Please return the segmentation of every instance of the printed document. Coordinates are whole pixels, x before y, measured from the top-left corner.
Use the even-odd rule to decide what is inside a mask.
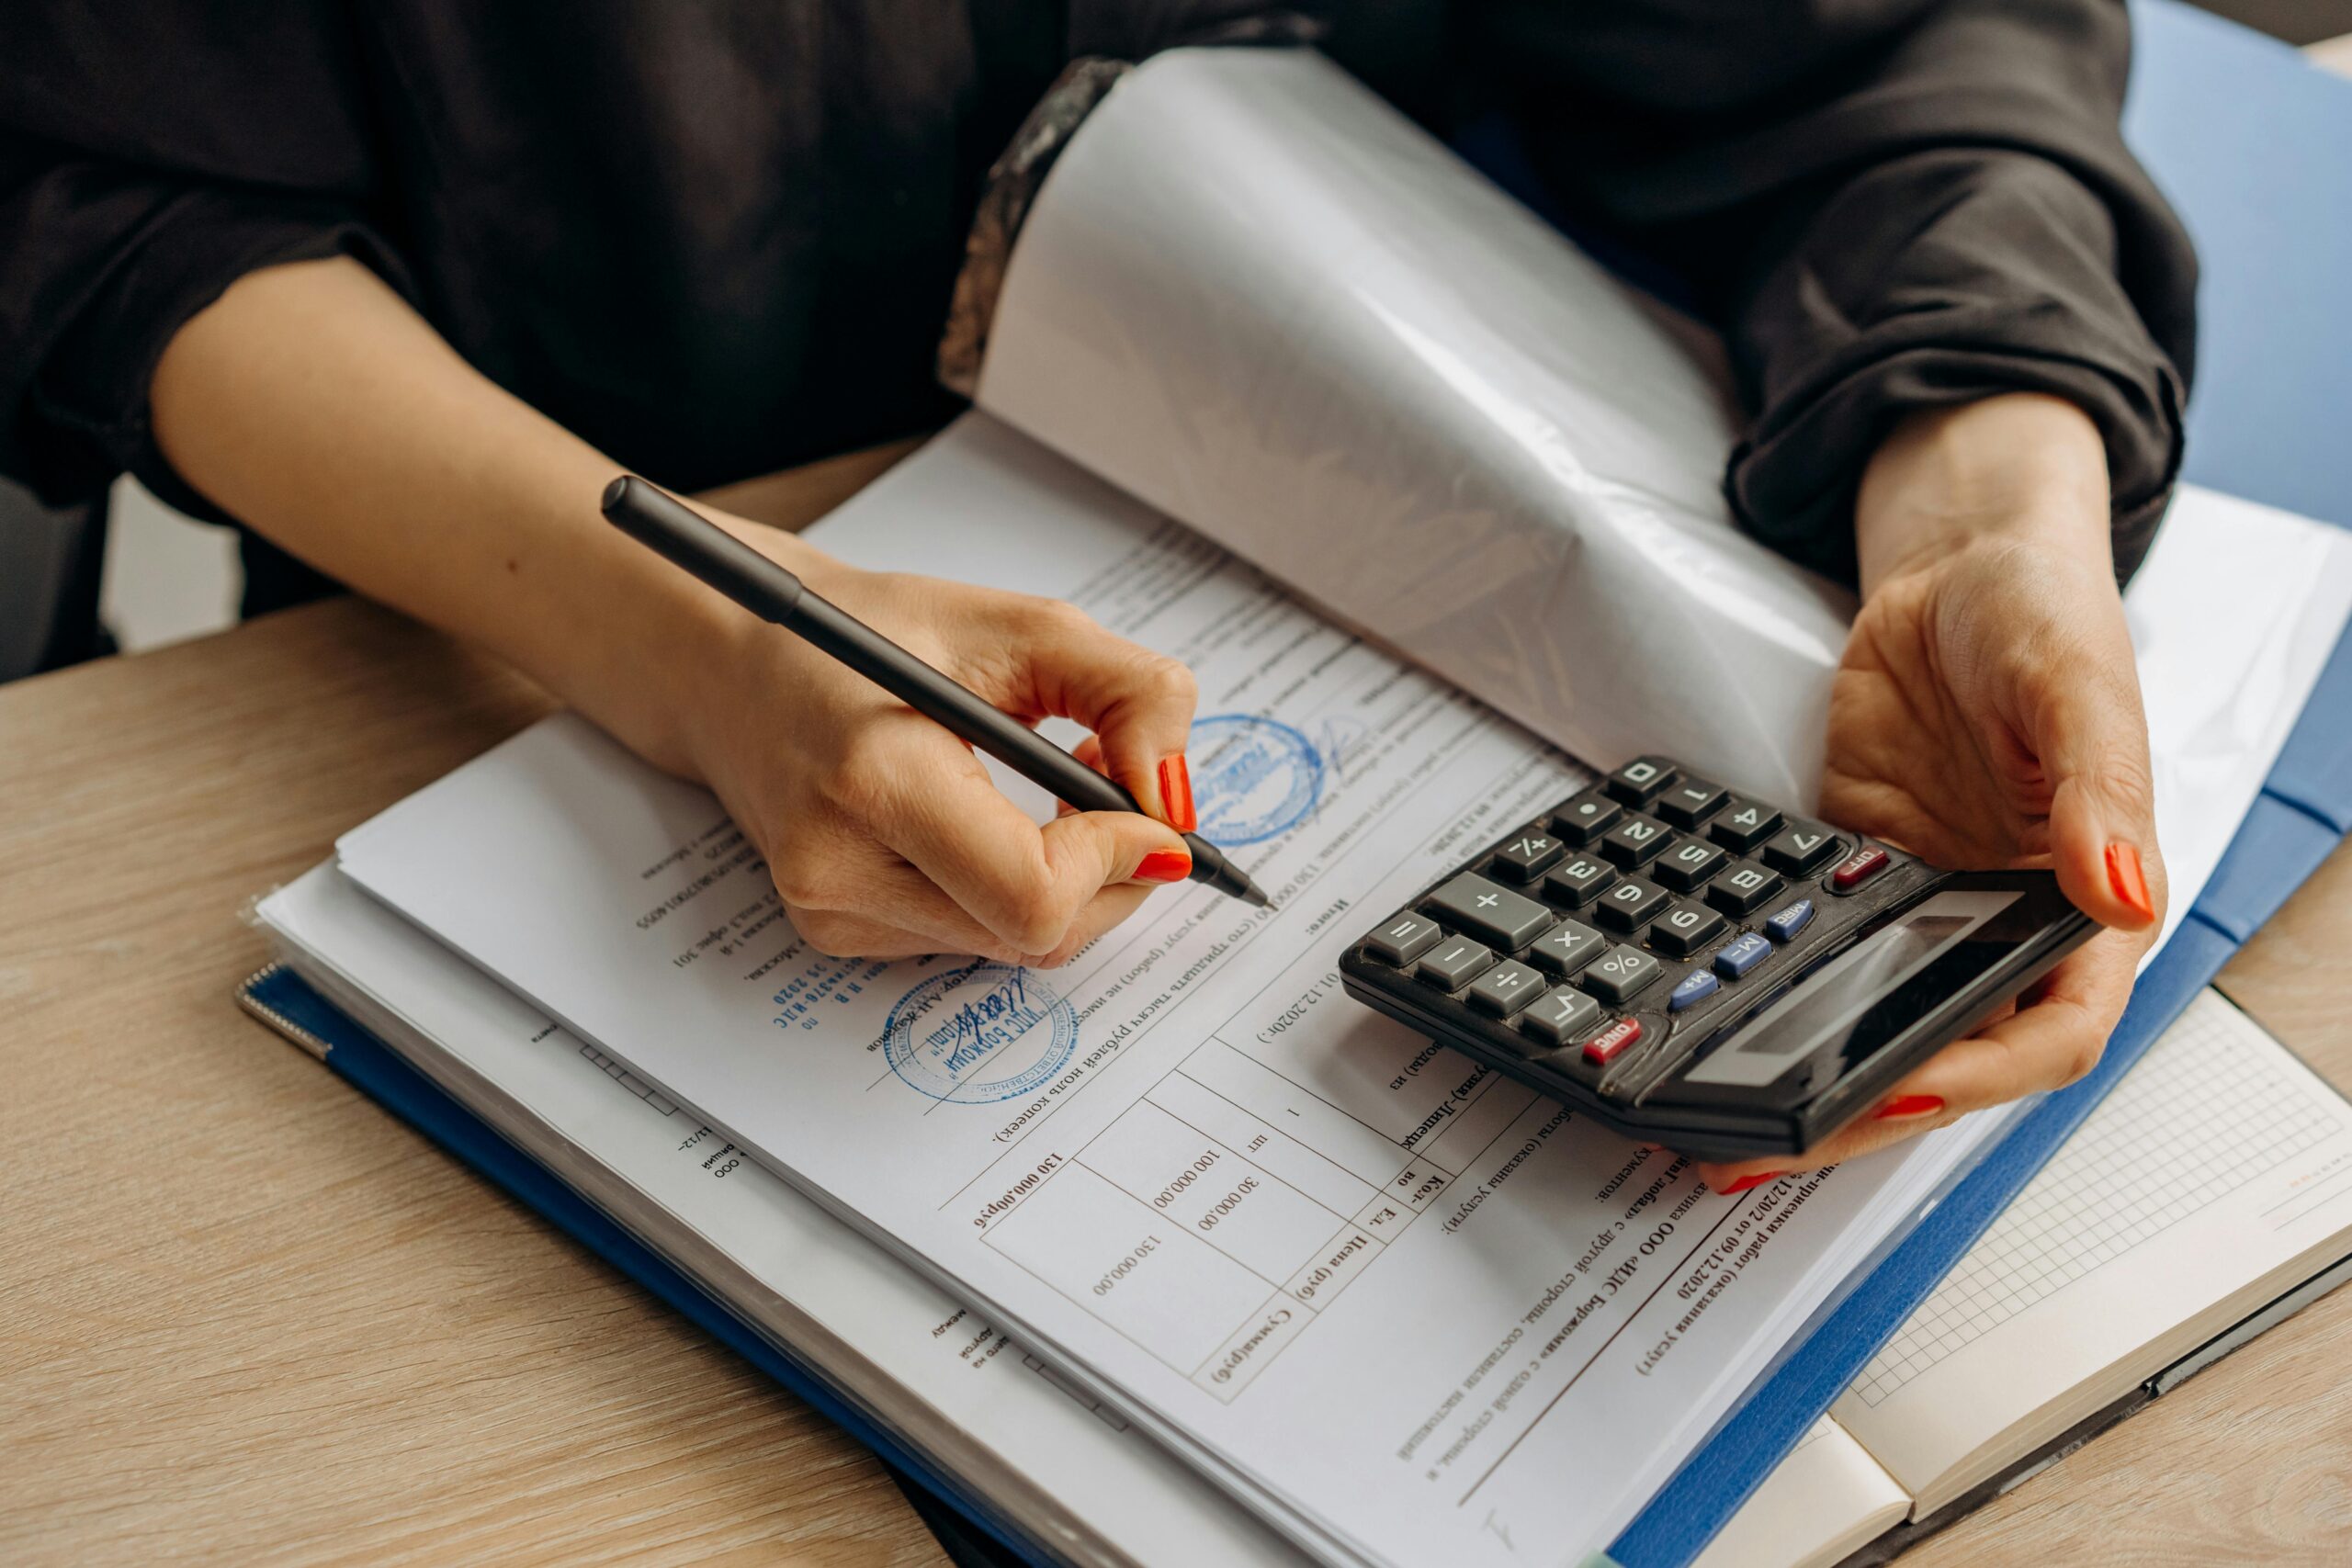
[[[1571,1562],[1609,1540],[1828,1295],[1996,1123],[1983,1117],[1901,1150],[1726,1200],[1704,1190],[1678,1157],[1625,1142],[1345,999],[1334,971],[1340,949],[1450,862],[1577,785],[1578,768],[1468,699],[1308,612],[1256,572],[998,427],[969,420],[837,515],[824,542],[854,558],[1070,597],[1114,629],[1186,660],[1204,693],[1192,755],[1204,824],[1277,898],[1273,912],[1179,886],[1057,972],[1025,971],[959,958],[851,963],[819,955],[788,929],[760,858],[705,792],[651,772],[576,716],[541,724],[345,839],[346,874],[932,1276],[1324,1557],[1375,1561]]]

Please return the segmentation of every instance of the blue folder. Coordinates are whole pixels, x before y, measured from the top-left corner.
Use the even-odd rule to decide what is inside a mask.
[[[2188,479],[2352,528],[2352,447],[2341,428],[2352,413],[2352,85],[2322,74],[2288,48],[2169,0],[2134,0],[2139,51],[2125,131],[2189,224],[2203,259],[2201,367],[2189,418]],[[2113,1085],[2242,943],[2352,830],[2352,633],[2346,636],[2217,874],[2138,987],[2098,1068],[2071,1089],[2045,1099],[1797,1344],[1610,1549],[1623,1568],[1682,1568],[1725,1522]],[[843,1427],[889,1465],[953,1554],[967,1564],[1051,1561],[962,1483],[847,1404],[820,1373],[771,1343],[287,972],[274,969],[248,985],[254,1000],[317,1038],[333,1068]]]

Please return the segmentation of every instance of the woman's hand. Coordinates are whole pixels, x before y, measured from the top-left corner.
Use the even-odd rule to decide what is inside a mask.
[[[1135,910],[1154,887],[1187,877],[1192,859],[1177,829],[1194,826],[1185,750],[1196,694],[1184,666],[1113,635],[1065,603],[917,576],[863,572],[829,559],[789,535],[729,518],[730,530],[792,567],[811,588],[1024,722],[1064,716],[1094,731],[1087,758],[1125,785],[1157,819],[1127,813],[1066,813],[1041,829],[995,786],[978,755],[952,734],[803,642],[727,604],[714,604],[704,648],[694,653],[706,683],[684,720],[680,741],[689,769],[708,784],[763,853],[797,931],[828,953],[883,957],[952,951],[1039,965],[1055,965]]]
[[[1818,1168],[1951,1122],[1969,1111],[2073,1082],[2094,1066],[2126,1002],[2139,956],[2154,938],[2166,891],[2156,840],[2145,719],[2110,553],[2105,457],[2095,427],[2068,402],[2020,393],[1912,417],[1877,452],[1858,492],[1857,525],[1864,599],[1833,689],[1821,811],[1831,822],[1887,840],[1947,868],[2050,866],[2076,907],[2109,928],[2022,995],[2016,1009],[1930,1058],[1852,1125],[1804,1156],[1702,1167],[1717,1191],[1742,1190],[1786,1170]]]

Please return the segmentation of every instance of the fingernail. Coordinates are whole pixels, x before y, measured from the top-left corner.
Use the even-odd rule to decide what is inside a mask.
[[[1924,1094],[1908,1094],[1893,1097],[1875,1112],[1877,1119],[1908,1119],[1936,1114],[1943,1111],[1946,1101],[1940,1097]]]
[[[1729,1196],[1744,1192],[1778,1179],[1780,1172],[1764,1172],[1737,1179],[1718,1190],[1719,1195]]]
[[[1174,850],[1157,850],[1146,854],[1134,872],[1136,879],[1163,883],[1176,883],[1189,877],[1193,863],[1189,852]]]
[[[1197,829],[1197,818],[1186,757],[1181,752],[1168,757],[1159,766],[1159,779],[1166,820],[1180,832],[1192,832]]]
[[[2119,898],[2146,919],[2153,921],[2155,918],[2138,851],[2132,844],[2118,842],[2109,844],[2106,852],[2106,864],[2112,890]]]

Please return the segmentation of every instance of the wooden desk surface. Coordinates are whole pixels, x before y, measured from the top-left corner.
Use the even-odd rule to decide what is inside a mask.
[[[544,713],[546,696],[516,676],[369,604],[342,599],[287,613],[204,640],[0,688],[0,1562],[142,1562],[168,1555],[369,1562],[741,1560],[932,1564],[944,1560],[876,1462],[838,1430],[233,1007],[232,987],[265,960],[263,941],[236,918],[244,900],[324,858],[335,836]],[[2352,1295],[2340,1291],[1905,1558],[1921,1568],[1999,1562],[2340,1562],[2352,1521]],[[2223,973],[2223,989],[2338,1085],[2352,1089],[2352,852],[2342,850]],[[842,459],[728,492],[736,510],[790,525],[820,513],[899,455],[901,448]]]

